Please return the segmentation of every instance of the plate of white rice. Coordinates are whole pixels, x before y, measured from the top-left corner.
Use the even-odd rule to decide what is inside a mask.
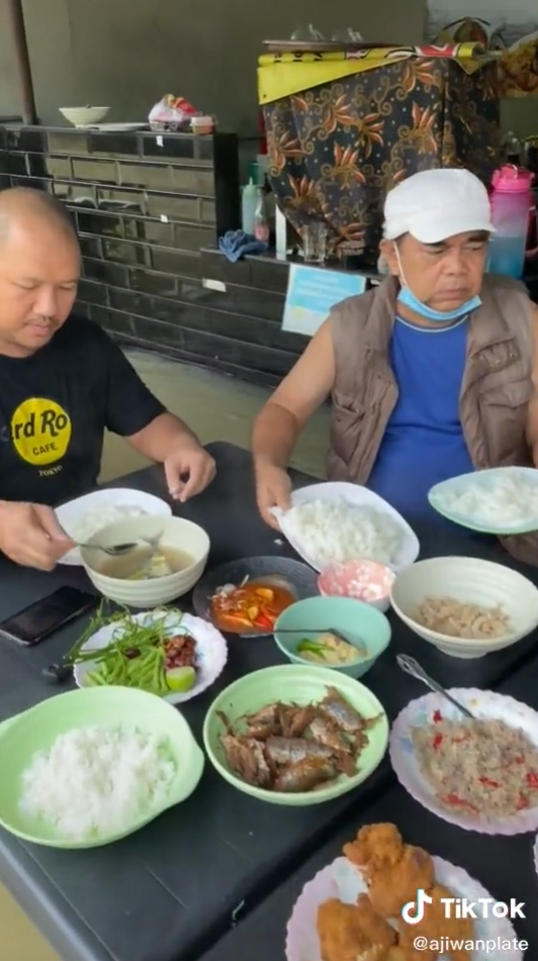
[[[431,505],[436,511],[456,524],[478,532],[500,536],[526,533],[538,531],[538,470],[533,468],[511,467],[502,467],[461,475],[436,485],[429,491],[428,498]]]
[[[112,488],[99,490],[67,502],[55,510],[58,521],[70,538],[79,543],[86,543],[100,530],[117,522],[148,515],[168,517],[172,515],[171,507],[158,497],[138,490],[123,488]],[[82,566],[82,560],[78,548],[73,548],[58,562],[63,565]]]
[[[11,833],[31,843],[66,849],[89,848],[111,843],[139,829],[167,809],[185,800],[196,788],[203,772],[204,756],[183,716],[163,700],[138,690],[110,687],[71,692],[53,697],[0,726],[0,824]]]
[[[360,559],[374,560],[389,566],[396,572],[412,564],[418,557],[420,546],[416,535],[404,519],[394,508],[375,493],[362,486],[343,482],[328,482],[299,489],[292,494],[291,509],[285,512],[275,509],[274,513],[287,540],[305,562],[319,572],[332,563]]]

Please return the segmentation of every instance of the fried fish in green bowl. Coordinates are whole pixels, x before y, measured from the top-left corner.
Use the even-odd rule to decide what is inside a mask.
[[[219,694],[209,709],[204,722],[203,736],[206,753],[219,774],[233,786],[246,794],[269,803],[298,807],[321,803],[337,798],[359,786],[374,772],[385,756],[390,726],[383,706],[371,691],[357,680],[322,667],[286,665],[261,670],[240,678]]]

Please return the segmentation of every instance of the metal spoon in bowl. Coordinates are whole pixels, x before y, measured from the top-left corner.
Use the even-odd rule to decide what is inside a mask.
[[[278,629],[278,634],[294,634],[315,635],[331,634],[341,641],[356,648],[361,656],[366,657],[369,653],[366,645],[362,639],[356,638],[352,641],[346,635],[336,628],[330,627],[326,629],[306,629],[288,628]],[[270,636],[275,632],[271,632],[257,633],[254,635],[259,637]],[[245,638],[253,637],[254,630],[252,633],[241,634],[240,637]]]
[[[471,711],[454,698],[436,681],[428,674],[414,658],[406,655],[398,654],[396,657],[399,667],[405,672],[424,683],[431,690],[442,695],[446,699],[464,715],[469,718],[476,720]]]
[[[134,542],[127,542],[107,547],[93,543],[76,543],[75,546],[79,548],[93,549],[101,551],[111,556],[116,557],[122,556],[129,553],[138,548],[146,548],[151,551],[151,555],[155,552],[164,531],[160,531],[159,535],[149,538],[139,538]]]

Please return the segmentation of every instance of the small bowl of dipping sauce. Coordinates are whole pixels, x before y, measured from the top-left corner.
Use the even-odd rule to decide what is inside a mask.
[[[361,601],[370,605],[383,612],[387,611],[390,605],[390,594],[396,575],[391,568],[379,562],[365,559],[356,559],[343,562],[334,562],[324,569],[318,579],[318,589],[321,595],[327,597],[346,597]]]

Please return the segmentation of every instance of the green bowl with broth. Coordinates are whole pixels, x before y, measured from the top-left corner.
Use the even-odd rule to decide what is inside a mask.
[[[206,566],[210,548],[210,538],[202,527],[184,518],[143,516],[123,520],[107,526],[96,532],[80,552],[85,569],[95,588],[105,597],[120,604],[138,608],[150,609],[167,603],[188,593],[201,577]],[[148,576],[142,573],[147,567],[149,560],[147,548],[139,548],[120,557],[112,557],[98,548],[107,547],[159,537],[157,551],[160,562],[173,572],[160,576]]]
[[[277,645],[282,652],[293,664],[320,667],[357,679],[363,676],[388,647],[392,636],[391,626],[385,614],[365,602],[350,598],[317,596],[299,601],[284,610],[275,623],[274,638]],[[355,661],[339,663],[314,662],[297,651],[302,642],[309,641],[315,645],[323,634],[330,634],[332,629],[340,632],[349,644],[357,648],[357,657]]]

